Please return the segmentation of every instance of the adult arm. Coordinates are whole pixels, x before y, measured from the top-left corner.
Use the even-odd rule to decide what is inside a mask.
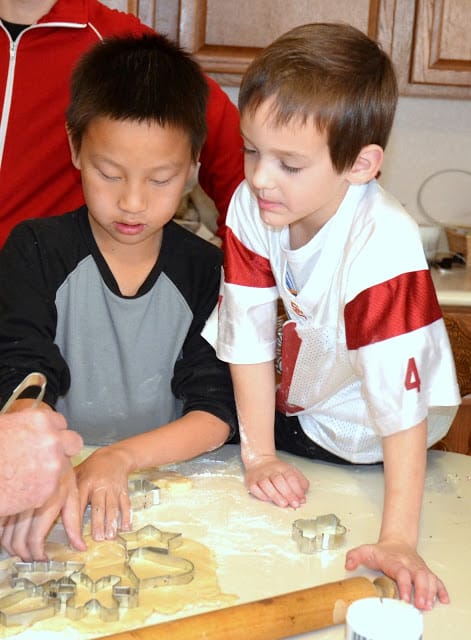
[[[206,141],[202,149],[200,158],[199,183],[206,193],[212,198],[219,213],[217,235],[224,239],[226,216],[230,200],[236,188],[244,178],[243,164],[242,141],[240,134],[240,124],[238,111],[227,95],[215,81],[207,76],[207,80],[210,90],[207,109],[207,124],[208,128]]]
[[[78,453],[82,445],[82,439],[77,433],[67,430],[64,417],[54,412],[28,409],[0,416],[0,454],[2,461],[0,469],[0,487],[1,491],[0,516],[13,515],[28,509],[41,507],[58,488],[60,478],[70,466],[70,457]]]
[[[378,542],[371,545],[363,545],[349,551],[346,560],[346,568],[354,571],[361,563],[371,569],[382,571],[397,582],[401,599],[412,602],[420,609],[432,609],[436,596],[442,604],[449,601],[448,594],[443,583],[427,566],[416,550],[418,539],[421,508],[425,480],[427,441],[427,421],[425,420],[414,427],[383,438],[384,468],[384,501],[382,521]],[[412,586],[416,592],[412,599]]]

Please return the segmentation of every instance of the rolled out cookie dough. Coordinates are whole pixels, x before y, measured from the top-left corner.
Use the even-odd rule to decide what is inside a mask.
[[[200,612],[214,608],[233,604],[238,600],[237,596],[221,593],[216,574],[216,561],[210,549],[197,541],[182,537],[182,543],[173,553],[192,562],[195,567],[194,578],[188,584],[162,586],[150,589],[141,589],[139,595],[139,606],[134,609],[123,609],[118,622],[102,622],[96,614],[90,614],[78,621],[69,620],[63,613],[36,623],[31,627],[31,636],[25,634],[25,639],[50,640],[53,636],[47,636],[47,632],[60,632],[60,637],[69,640],[84,640],[169,620],[168,616],[176,617]],[[122,584],[127,585],[131,583],[123,570],[126,559],[123,545],[114,541],[94,542],[89,534],[89,523],[84,528],[84,536],[87,546],[87,552],[77,552],[62,542],[46,542],[46,552],[50,560],[84,562],[82,571],[95,581],[106,575],[122,576]],[[172,471],[151,470],[131,475],[131,477],[145,477],[158,485],[163,491],[161,499],[165,499],[165,493],[191,491],[192,480]],[[172,530],[159,520],[159,504],[151,508],[139,511],[134,528],[138,529],[148,523],[162,530]],[[93,594],[81,586],[77,589],[76,604],[80,605],[95,597],[105,606],[111,606],[111,587]],[[140,578],[155,574],[155,566],[142,561],[133,567]],[[0,638],[12,637],[24,631],[24,627],[6,627],[0,624]],[[0,597],[11,591],[9,576],[12,571],[6,571],[6,577],[0,585]],[[60,577],[45,575],[37,576],[37,582]],[[16,612],[31,604],[30,600],[17,605]],[[152,542],[146,539],[141,546],[152,546]]]

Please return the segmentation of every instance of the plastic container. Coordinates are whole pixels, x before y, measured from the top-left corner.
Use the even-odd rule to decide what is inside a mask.
[[[356,601],[349,606],[346,618],[346,640],[421,640],[423,632],[423,618],[421,612],[412,605],[395,599],[379,598],[367,598]]]

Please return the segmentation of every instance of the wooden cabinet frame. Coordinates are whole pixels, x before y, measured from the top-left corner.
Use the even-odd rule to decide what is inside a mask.
[[[392,0],[394,7],[392,19],[392,45],[391,56],[395,65],[401,95],[409,95],[431,97],[471,98],[471,53],[466,54],[467,40],[458,36],[459,21],[455,18],[456,40],[462,41],[463,56],[456,52],[450,55],[447,49],[451,37],[447,30],[447,19],[453,9],[458,16],[462,13],[468,34],[471,30],[471,3],[467,5],[468,0]]]
[[[178,33],[178,40],[181,45],[193,53],[206,72],[210,73],[221,83],[227,85],[239,85],[241,76],[252,60],[259,52],[261,48],[253,47],[242,47],[227,45],[211,45],[206,40],[207,0],[180,0],[180,9]],[[384,27],[388,20],[384,20],[383,16],[388,14],[392,18],[392,5],[388,7],[384,5],[384,0],[370,0],[368,23],[368,33],[372,38],[381,40],[387,51],[390,47],[390,40]]]

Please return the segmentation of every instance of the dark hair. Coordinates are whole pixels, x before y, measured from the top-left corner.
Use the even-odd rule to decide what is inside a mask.
[[[273,42],[251,63],[243,78],[239,94],[239,111],[254,113],[260,105],[273,97],[271,113],[275,126],[283,125],[295,118],[304,123],[311,117],[320,131],[326,133],[332,164],[339,173],[352,167],[362,147],[368,144],[376,144],[385,148],[393,122],[398,93],[396,77],[390,59],[374,41],[355,28],[347,24],[317,23],[296,27]]]
[[[108,39],[96,45],[81,57],[72,74],[70,103],[66,114],[67,126],[75,150],[80,150],[82,138],[90,122],[97,117],[144,122],[155,122],[162,126],[169,126],[179,128],[188,133],[191,145],[192,159],[196,160],[206,137],[206,108],[209,89],[200,67],[192,57],[163,35],[151,34],[138,37],[127,36]]]

